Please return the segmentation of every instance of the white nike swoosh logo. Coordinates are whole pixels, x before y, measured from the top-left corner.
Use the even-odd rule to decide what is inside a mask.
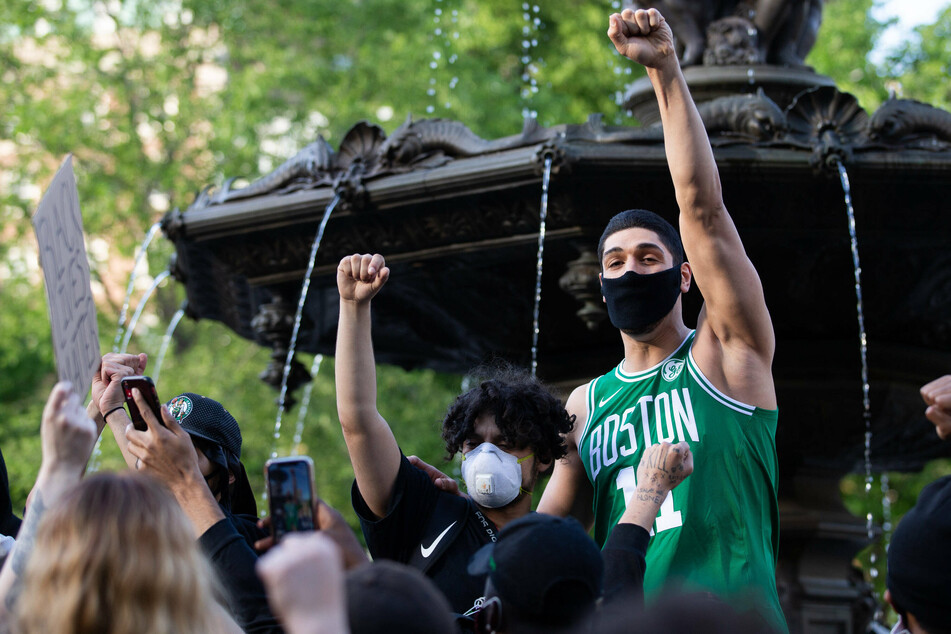
[[[428,548],[420,544],[421,551],[423,558],[428,558],[432,554],[436,547],[443,538],[454,525],[455,525],[456,521],[445,528],[436,538]]]
[[[599,407],[602,407],[615,396],[621,391],[625,388],[621,387],[615,392],[611,395],[599,401]]]

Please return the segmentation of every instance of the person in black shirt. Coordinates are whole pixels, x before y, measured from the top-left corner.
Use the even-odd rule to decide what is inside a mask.
[[[335,364],[338,413],[355,474],[352,498],[372,556],[409,564],[425,572],[446,595],[454,611],[463,614],[482,604],[484,578],[470,578],[466,571],[469,558],[482,545],[495,541],[499,529],[531,511],[531,493],[540,476],[567,452],[563,436],[574,424],[559,400],[526,372],[509,369],[458,397],[447,412],[442,431],[449,458],[461,451],[464,457],[462,470],[470,498],[465,498],[438,489],[427,474],[415,468],[402,453],[390,427],[377,410],[375,369],[370,328],[370,302],[390,276],[381,255],[354,255],[341,259],[337,275],[340,304]]]

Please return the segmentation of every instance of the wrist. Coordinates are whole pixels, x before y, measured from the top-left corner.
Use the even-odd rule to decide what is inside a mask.
[[[69,462],[53,460],[42,461],[36,481],[35,487],[46,489],[54,488],[58,490],[71,486],[80,480],[85,467],[85,462],[81,464],[74,464]]]
[[[340,307],[341,311],[347,310],[350,311],[357,311],[368,308],[372,299],[373,298],[359,299],[346,299],[342,297],[340,299]]]
[[[103,420],[108,423],[110,416],[121,410],[124,412],[124,404],[118,404],[120,405],[111,406],[103,410],[101,415]]]
[[[660,59],[655,66],[646,67],[647,75],[656,86],[658,82],[662,84],[674,79],[682,75],[682,70],[678,59],[675,53],[671,52]]]
[[[636,499],[644,500],[660,506],[666,498],[669,493],[670,489],[662,487],[649,487],[637,486],[635,493]]]

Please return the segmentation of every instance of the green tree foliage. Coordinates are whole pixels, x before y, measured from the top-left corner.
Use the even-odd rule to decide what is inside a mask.
[[[806,60],[817,72],[833,78],[841,91],[853,94],[867,111],[873,112],[887,96],[884,79],[877,68],[869,61],[868,56],[887,24],[876,21],[870,13],[874,0],[836,0],[824,3],[821,29],[818,41]]]
[[[916,27],[916,37],[903,45],[887,62],[889,84],[900,96],[916,99],[947,110],[951,108],[951,83],[947,80],[951,73],[951,2],[939,15],[935,24]]]

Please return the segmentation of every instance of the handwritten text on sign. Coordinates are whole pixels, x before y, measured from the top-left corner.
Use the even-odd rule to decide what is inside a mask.
[[[92,377],[100,358],[97,318],[91,288],[78,195],[72,165],[72,156],[67,156],[42,200],[33,218],[33,223],[39,245],[40,263],[44,271],[55,354],[59,379],[71,381],[76,392],[84,399],[90,387]]]

